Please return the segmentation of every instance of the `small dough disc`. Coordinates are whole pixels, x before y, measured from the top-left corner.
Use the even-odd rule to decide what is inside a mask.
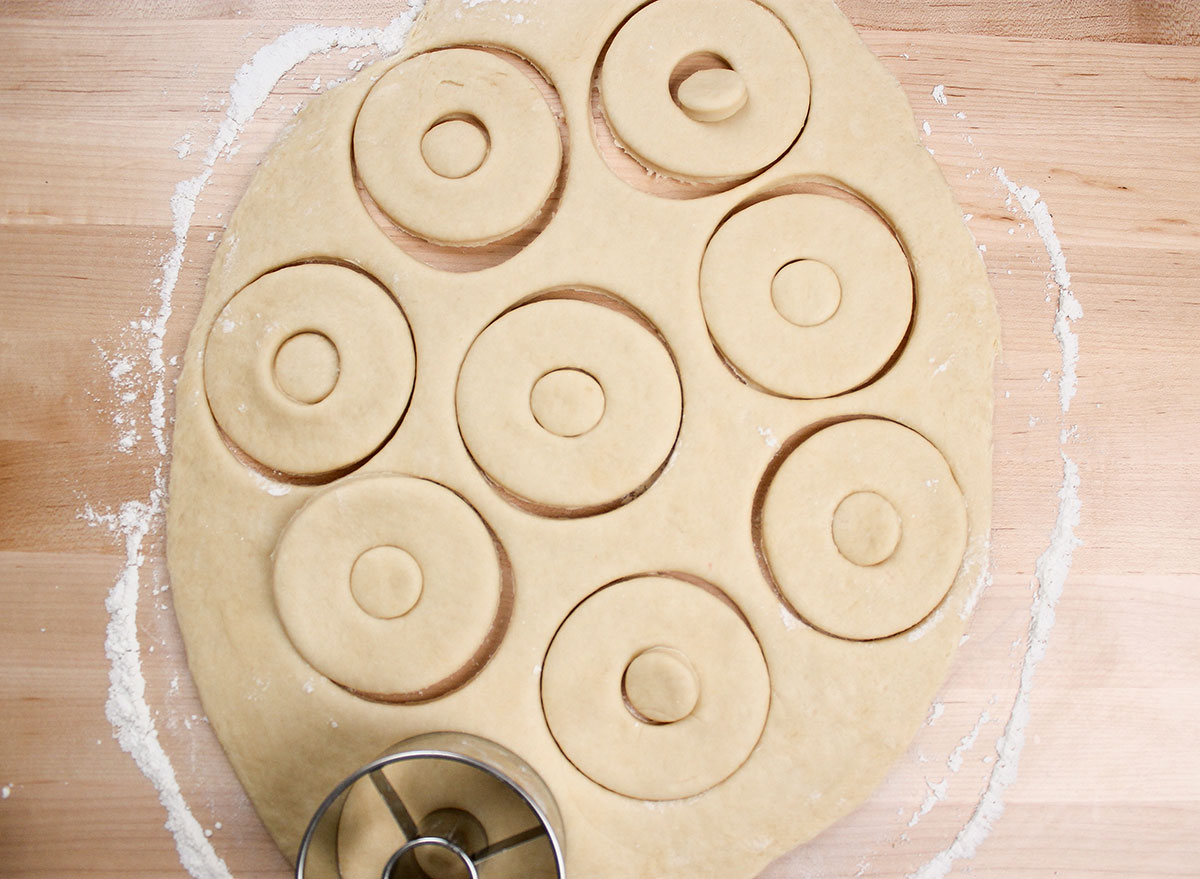
[[[354,127],[353,142],[355,164],[368,193],[393,222],[416,235],[437,243],[456,245],[484,244],[516,233],[534,220],[558,182],[562,163],[562,144],[553,112],[537,88],[517,66],[484,50],[453,48],[421,54],[390,69],[369,92]],[[465,138],[450,135],[438,146],[446,124],[476,119],[487,142],[486,155],[472,171],[465,171],[479,151],[467,141],[466,160],[461,150]]]
[[[752,0],[657,0],[637,12],[616,34],[600,66],[600,93],[605,114],[619,142],[646,166],[672,177],[697,181],[726,181],[750,176],[778,159],[798,137],[808,112],[809,76],[805,61],[793,36],[775,15]],[[686,90],[677,105],[670,88],[672,74],[687,58],[700,53],[714,53],[726,62],[740,80],[746,95],[740,105],[723,101],[688,111]],[[700,84],[721,74],[707,73],[694,87]]]
[[[280,347],[275,356],[274,371],[276,381],[281,390],[297,402],[311,404],[319,402],[331,392],[337,381],[339,370],[339,360],[336,347],[327,337],[320,333],[304,332],[291,337]]]
[[[803,441],[784,461],[766,491],[761,520],[763,549],[773,577],[787,602],[807,622],[833,635],[855,641],[891,637],[919,623],[941,602],[953,583],[966,548],[967,520],[963,496],[947,463],[938,450],[916,432],[893,422],[877,419],[859,419],[834,424]]]
[[[699,682],[694,669],[685,654],[672,648],[658,646],[646,650],[634,657],[626,668],[623,678],[625,697],[636,716],[653,723],[673,723],[682,720],[694,710],[699,698]]]
[[[330,264],[313,263],[286,267],[263,276],[238,292],[218,315],[209,333],[204,358],[205,389],[214,418],[233,443],[257,462],[288,475],[318,475],[358,464],[373,453],[401,421],[412,392],[415,374],[415,351],[408,323],[393,299],[380,285],[358,271]],[[337,366],[330,372],[329,356],[322,339],[330,346]],[[311,404],[295,397],[308,394],[316,399]],[[332,388],[322,392],[332,377]]]
[[[459,377],[457,400],[460,432],[474,460],[491,479],[518,498],[566,511],[584,510],[617,502],[643,489],[667,459],[677,437],[682,414],[682,393],[674,362],[659,338],[637,321],[614,308],[588,301],[564,298],[535,301],[503,314],[479,335],[468,352]],[[585,426],[601,411],[593,426],[574,436],[572,432]],[[561,382],[546,390],[546,382],[561,373]],[[591,383],[598,385],[604,398],[598,403]]]
[[[592,780],[622,795],[647,800],[679,799],[701,793],[729,777],[747,759],[763,731],[770,699],[770,679],[758,641],[740,614],[714,590],[667,576],[642,576],[605,586],[574,609],[557,632],[545,659],[542,676],[542,702],[552,734],[569,760]],[[637,675],[656,680],[651,689],[676,694],[666,704],[682,717],[675,722],[655,722],[639,719],[626,703],[629,668]],[[695,699],[677,675],[681,661],[673,656],[672,668],[638,668],[650,651],[679,653],[695,678]],[[681,710],[687,702],[695,702],[688,712]]]
[[[498,622],[505,587],[493,536],[476,511],[455,493],[429,480],[397,475],[370,475],[343,480],[314,496],[285,527],[274,552],[274,593],[279,616],[295,648],[318,671],[341,686],[382,699],[404,701],[424,698],[472,665],[486,660],[490,634]],[[402,606],[384,607],[386,616],[370,613],[361,606],[354,593],[355,569],[387,547],[399,549],[413,560],[420,573],[419,596],[402,614],[389,615]]]
[[[713,341],[737,371],[768,392],[792,398],[822,398],[849,391],[873,379],[884,368],[905,337],[912,316],[913,290],[908,260],[888,227],[872,214],[836,197],[814,194],[787,194],[764,200],[739,211],[719,227],[706,250],[701,269],[701,303]]]
[[[718,122],[727,119],[739,111],[745,104],[748,97],[745,82],[736,71],[723,68],[711,68],[696,71],[680,84],[676,97],[681,108],[693,120],[705,122]]]
[[[433,126],[422,138],[421,150],[427,166],[440,176],[451,179],[459,179],[476,171],[486,159],[489,147],[487,135],[481,124],[463,119],[448,119]]]

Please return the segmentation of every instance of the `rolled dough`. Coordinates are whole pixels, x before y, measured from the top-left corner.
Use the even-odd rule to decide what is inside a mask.
[[[219,246],[178,387],[167,545],[176,610],[204,707],[261,819],[290,857],[314,809],[339,781],[394,742],[437,729],[487,737],[522,756],[548,784],[563,815],[570,877],[746,877],[827,827],[866,798],[920,726],[963,630],[966,601],[986,565],[990,497],[991,371],[999,332],[985,268],[943,178],[923,146],[903,93],[828,0],[538,0],[514,5],[430,0],[402,52],[310,102],[263,160]],[[396,842],[369,790],[348,807],[341,860],[349,876]],[[480,270],[439,271],[394,244],[396,228],[464,256],[500,239],[514,255]],[[697,184],[690,198],[624,179],[598,145],[615,141],[650,172]],[[470,806],[429,791],[423,806]]]

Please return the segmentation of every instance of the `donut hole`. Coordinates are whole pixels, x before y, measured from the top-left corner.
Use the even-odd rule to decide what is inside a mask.
[[[340,360],[336,346],[329,338],[320,332],[306,331],[291,336],[283,341],[275,355],[273,365],[275,381],[280,391],[290,398],[302,404],[315,404],[326,398],[334,389],[340,373]]]
[[[859,491],[847,495],[838,505],[834,513],[832,523],[832,536],[839,553],[849,561],[861,567],[871,567],[882,563],[894,554],[901,538],[902,524],[900,516],[893,504],[881,495],[871,491]]]
[[[744,79],[724,57],[711,52],[701,52],[687,56],[673,69],[668,83],[672,100],[689,118],[699,122],[720,122],[733,116],[746,104],[748,93]]]
[[[678,722],[691,715],[699,701],[700,685],[696,671],[684,653],[670,647],[656,646],[642,652],[633,658],[627,666],[622,678],[622,694],[626,707],[637,720],[645,724],[660,725]]]
[[[785,264],[774,276],[771,286],[772,303],[781,316],[796,326],[803,327],[819,326],[833,317],[841,303],[841,283],[835,271],[825,263],[814,259],[799,259]]]
[[[382,545],[366,550],[354,561],[350,575],[350,589],[355,601],[364,612],[378,619],[393,619],[403,616],[412,610],[420,599],[423,588],[423,574],[417,561],[406,551],[393,545]]]
[[[580,436],[590,431],[600,422],[605,410],[605,395],[602,387],[595,377],[585,371],[574,368],[562,368],[548,372],[535,382],[530,395],[530,409],[536,421],[546,430],[560,437],[569,438]]]
[[[490,137],[486,128],[476,117],[468,114],[455,114],[438,119],[421,138],[421,152],[426,164],[438,176],[449,179],[460,179],[477,171],[487,159],[491,146]]]

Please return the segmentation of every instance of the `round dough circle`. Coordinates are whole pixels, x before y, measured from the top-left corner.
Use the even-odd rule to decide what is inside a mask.
[[[832,524],[832,534],[834,542],[841,554],[856,565],[867,567],[876,565],[884,561],[894,553],[901,536],[902,524],[899,515],[890,501],[872,491],[858,491],[846,496],[839,504],[834,513]]]
[[[685,655],[673,648],[657,646],[636,655],[626,668],[623,677],[623,686],[626,699],[636,716],[653,723],[674,723],[685,718],[694,710],[700,695],[699,682],[694,669]]]
[[[204,356],[204,382],[209,405],[216,421],[232,442],[253,459],[274,470],[294,475],[320,475],[361,463],[378,449],[399,423],[409,402],[415,377],[415,351],[408,323],[393,299],[379,284],[357,271],[332,264],[314,263],[286,267],[263,276],[238,292],[219,313],[209,333]],[[288,341],[309,333],[324,336],[334,347],[339,364],[335,383],[328,394],[311,405],[295,399],[282,389],[276,375],[277,356]]]
[[[376,83],[366,97],[354,127],[353,142],[355,165],[368,193],[393,222],[420,237],[438,243],[454,245],[485,244],[516,233],[535,219],[558,182],[562,163],[562,144],[555,116],[538,89],[516,65],[482,49],[451,48],[419,55],[395,66]],[[458,177],[441,175],[428,164],[424,148],[428,133],[451,120],[477,119],[489,144],[485,157],[475,170]],[[452,162],[452,170],[462,170],[463,162]]]
[[[672,357],[658,337],[638,321],[609,306],[576,299],[558,298],[531,302],[501,315],[476,338],[463,363],[456,392],[460,432],[475,462],[497,484],[520,499],[566,511],[580,511],[615,503],[642,490],[655,476],[673,449],[682,417],[682,390]],[[562,436],[541,425],[535,412],[534,388],[545,375],[561,370],[576,370],[591,376],[603,391],[603,412],[595,426],[580,435]]]
[[[966,547],[967,523],[964,499],[949,466],[938,450],[915,431],[887,420],[864,418],[833,424],[800,443],[782,463],[766,490],[761,515],[762,548],[772,575],[782,595],[800,617],[829,634],[852,640],[873,640],[897,634],[919,623],[943,600],[954,581]],[[838,521],[838,509],[858,493],[874,493],[899,515],[898,537],[892,552],[876,564],[864,565],[847,558],[838,546],[887,545],[887,524],[881,539],[866,533],[853,538]],[[877,515],[857,519],[860,528],[880,528]]]
[[[489,147],[487,134],[480,124],[463,119],[449,119],[433,126],[422,138],[421,151],[428,167],[440,176],[451,179],[459,179],[476,171],[486,159]]]
[[[686,114],[695,121],[708,122],[718,122],[730,118],[745,105],[748,95],[744,79],[735,71],[724,68],[710,68],[696,71],[680,84],[676,94],[677,101]]]
[[[701,793],[734,774],[754,749],[765,725],[770,699],[770,679],[759,643],[741,615],[724,599],[705,587],[669,577],[643,576],[605,586],[578,605],[561,625],[545,657],[542,675],[542,702],[550,730],[566,757],[591,780],[620,794],[646,800],[678,799]],[[625,703],[623,679],[632,661],[647,651],[661,646],[680,652],[695,672],[698,694],[693,710],[677,722],[652,724],[636,718]]]
[[[302,332],[286,340],[276,353],[273,370],[278,387],[288,396],[300,403],[313,404],[327,397],[335,385],[338,377],[339,361],[337,350],[331,341],[321,333]]]
[[[504,584],[494,537],[475,510],[451,490],[429,480],[397,475],[374,475],[351,478],[332,485],[309,500],[284,528],[274,553],[273,579],[276,608],[293,646],[316,670],[340,685],[365,695],[398,702],[425,698],[473,664],[481,665],[488,657],[480,655],[498,621]],[[398,547],[413,557],[421,573],[422,587],[416,604],[402,616],[382,619],[367,613],[357,602],[351,588],[352,569],[365,553],[378,547]]]
[[[670,176],[694,181],[725,181],[748,177],[774,162],[788,150],[802,129],[808,111],[809,77],[806,63],[791,33],[775,15],[752,0],[657,0],[636,13],[616,34],[600,66],[600,94],[607,120],[620,143],[648,167]],[[698,53],[716,53],[741,79],[746,95],[745,103],[728,116],[708,121],[694,118],[671,96],[670,77],[683,60]]]
[[[353,563],[350,574],[350,586],[352,595],[361,608],[373,617],[387,619],[403,616],[417,604],[421,595],[423,576],[418,563],[408,552],[396,546],[384,545],[373,547],[363,552]]]
[[[536,420],[545,429],[559,436],[568,437],[580,436],[595,427],[604,414],[604,392],[599,383],[587,373],[577,369],[566,368],[553,370],[536,381],[531,393],[530,406]]]
[[[774,307],[788,322],[801,327],[818,326],[826,322],[836,313],[841,301],[841,286],[836,274],[829,266],[817,260],[801,259],[786,264],[777,272],[771,283],[771,296]]]
[[[713,341],[737,371],[768,392],[791,398],[819,398],[837,395],[868,383],[884,368],[905,338],[913,311],[912,275],[905,254],[887,226],[868,212],[838,198],[815,194],[787,194],[763,200],[737,212],[718,228],[704,255],[700,278],[701,303]],[[829,318],[814,326],[800,326],[780,313],[773,298],[774,283],[781,270],[800,260],[819,261],[830,268],[839,282],[839,303]]]

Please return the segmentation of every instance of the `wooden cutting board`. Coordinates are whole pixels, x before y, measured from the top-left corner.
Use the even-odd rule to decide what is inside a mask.
[[[1200,357],[1200,3],[1061,0],[898,3],[887,0],[841,0],[840,5],[901,84],[985,254],[999,303],[1004,350],[997,364],[993,584],[983,596],[930,722],[879,791],[855,813],[769,871],[770,877],[903,876],[947,848],[981,799],[1026,666],[1033,575],[1055,525],[1066,455],[1079,469],[1079,545],[1036,676],[1016,780],[1004,791],[1005,811],[974,857],[954,863],[951,875],[1050,877],[1200,875],[1200,543],[1195,522],[1200,515]],[[109,685],[106,597],[126,567],[126,542],[92,520],[130,500],[146,502],[162,465],[149,422],[145,332],[160,310],[161,260],[173,244],[171,199],[177,183],[195,177],[222,118],[235,72],[259,48],[300,23],[383,25],[397,11],[392,3],[346,0],[330,22],[323,3],[128,3],[30,2],[0,4],[0,625],[0,876],[186,876],[157,792],[114,738],[104,711]],[[185,802],[234,876],[283,877],[288,869],[244,799],[191,687],[173,619],[158,519],[143,542],[137,619],[146,703]],[[299,104],[373,54],[335,51],[305,61],[286,75],[214,170],[193,216],[163,344],[167,360],[182,351],[221,229],[268,144]],[[1064,414],[1057,395],[1062,353],[1052,330],[1058,298],[1045,241],[994,170],[1041,192],[1080,302],[1078,393]]]

